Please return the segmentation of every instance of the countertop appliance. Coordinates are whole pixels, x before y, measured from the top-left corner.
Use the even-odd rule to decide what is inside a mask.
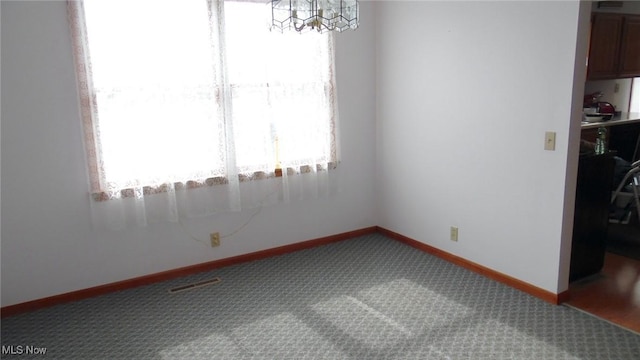
[[[613,105],[611,103],[607,102],[597,102],[596,105],[598,109],[597,112],[601,114],[615,114],[615,109]]]
[[[600,114],[615,114],[615,108],[611,103],[599,100],[603,95],[602,91],[590,94],[586,94],[584,97],[583,106],[585,108],[590,108],[595,109],[595,113]]]

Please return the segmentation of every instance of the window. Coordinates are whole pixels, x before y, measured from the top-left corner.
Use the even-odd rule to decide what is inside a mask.
[[[629,112],[633,112],[640,113],[640,78],[633,78],[632,81],[631,93],[630,98],[630,105]]]
[[[69,3],[79,77],[82,111],[94,198],[101,200],[125,196],[143,187],[145,193],[154,193],[174,184],[192,186],[224,183],[235,177],[245,180],[263,176],[273,176],[278,168],[286,169],[284,173],[313,172],[334,167],[337,161],[335,138],[336,105],[331,34],[303,34],[270,32],[270,7],[262,2],[143,0],[121,2],[97,0]]]

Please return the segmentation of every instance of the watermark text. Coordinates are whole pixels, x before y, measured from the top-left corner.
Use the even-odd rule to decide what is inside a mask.
[[[30,345],[2,345],[2,349],[1,351],[2,355],[44,355],[48,352],[46,347],[41,347]]]

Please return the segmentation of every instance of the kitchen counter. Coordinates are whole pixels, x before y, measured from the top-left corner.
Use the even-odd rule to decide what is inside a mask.
[[[621,113],[620,115],[614,116],[611,120],[591,123],[582,122],[581,129],[581,139],[587,143],[597,143],[599,128],[606,128],[605,143],[606,148],[616,152],[618,156],[630,162],[638,160],[640,153],[640,113]]]
[[[640,122],[640,113],[634,112],[630,113],[628,112],[624,112],[619,115],[616,115],[610,120],[598,122],[587,122],[583,121],[581,127],[583,129],[587,129],[603,127],[609,127],[613,126],[629,124],[633,123]]]

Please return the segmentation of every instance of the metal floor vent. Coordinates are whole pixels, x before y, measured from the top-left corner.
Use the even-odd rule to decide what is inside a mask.
[[[185,285],[174,288],[168,290],[168,292],[172,294],[189,290],[219,283],[222,280],[218,277],[215,277],[215,278],[203,281]]]

